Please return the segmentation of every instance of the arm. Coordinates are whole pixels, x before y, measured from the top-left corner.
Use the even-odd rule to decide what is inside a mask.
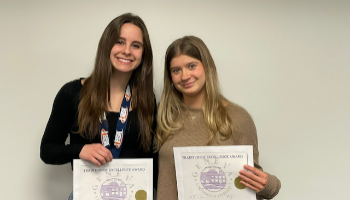
[[[73,81],[64,85],[60,90],[56,96],[53,105],[50,117],[46,126],[44,134],[42,138],[40,149],[40,156],[43,161],[47,164],[64,164],[70,162],[74,159],[79,158],[79,154],[84,145],[85,144],[65,144],[66,140],[75,120],[76,115],[77,111],[75,107],[76,107],[74,100],[80,96],[78,94],[80,90],[76,91],[73,90]]]
[[[257,199],[271,199],[277,195],[280,189],[281,185],[280,180],[275,176],[265,172],[264,173],[262,168],[259,164],[259,155],[257,133],[256,128],[254,123],[251,117],[246,110],[236,105],[232,106],[235,108],[231,114],[231,118],[233,122],[234,132],[233,138],[235,144],[244,145],[253,145],[254,167],[250,166],[244,166],[245,170],[240,170],[241,183],[247,187],[251,189],[257,193]],[[245,171],[249,170],[250,172]]]
[[[70,144],[65,144],[69,132],[72,132],[72,126],[77,122],[77,118],[79,99],[79,94],[81,87],[80,79],[66,84],[62,87],[56,96],[53,106],[52,111],[43,136],[40,149],[40,156],[43,161],[48,164],[64,164],[70,162],[74,159],[80,159],[89,161],[98,166],[103,165],[112,160],[112,155],[110,151],[101,144],[98,143],[90,144],[91,142],[83,138],[78,133],[74,133],[70,136],[75,138],[75,142]]]

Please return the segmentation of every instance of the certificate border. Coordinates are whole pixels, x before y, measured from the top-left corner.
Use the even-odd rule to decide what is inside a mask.
[[[135,164],[140,165],[146,165],[150,171],[146,173],[147,175],[148,186],[147,187],[147,199],[153,199],[153,159],[151,158],[143,158],[141,159],[114,159],[106,164],[99,167],[90,162],[81,160],[82,159],[74,159],[73,161],[73,196],[74,200],[80,200],[79,194],[80,193],[76,191],[79,189],[79,184],[78,180],[80,175],[80,170],[74,170],[74,169],[78,169],[82,166],[90,166],[95,168],[104,169],[113,168],[114,166],[127,165],[131,165]]]
[[[253,153],[253,146],[251,145],[236,145],[232,146],[197,146],[177,147],[173,147],[174,156],[176,173],[177,184],[178,196],[178,200],[185,200],[185,197],[179,194],[184,194],[183,181],[183,177],[178,174],[178,170],[182,172],[181,157],[181,153],[193,152],[194,153],[198,152],[199,153],[220,153],[225,152],[229,153],[236,152],[243,152],[247,153],[247,164],[251,166],[254,166]],[[255,194],[253,196],[252,194],[251,200],[255,200],[256,199],[256,195],[252,190],[251,192]]]

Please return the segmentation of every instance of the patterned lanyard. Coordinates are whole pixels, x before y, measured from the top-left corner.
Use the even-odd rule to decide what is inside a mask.
[[[125,93],[120,109],[120,115],[117,122],[115,137],[114,144],[113,146],[110,145],[108,133],[108,122],[106,118],[106,114],[104,112],[104,115],[103,120],[100,120],[100,128],[101,138],[102,144],[112,152],[113,158],[118,158],[121,151],[122,144],[124,136],[126,132],[126,127],[129,109],[130,107],[131,93],[131,89],[128,83]]]

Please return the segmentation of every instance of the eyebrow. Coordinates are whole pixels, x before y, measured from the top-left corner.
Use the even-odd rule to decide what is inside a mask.
[[[169,69],[171,70],[173,68],[178,68],[178,66],[172,66],[170,65]]]
[[[192,64],[198,64],[198,61],[193,61],[186,64],[188,66]]]
[[[139,41],[135,40],[136,41],[132,41],[132,43],[136,43],[142,46],[143,46],[143,43]],[[126,39],[122,37],[117,38],[120,39],[121,39],[125,41]]]
[[[192,61],[184,65],[188,67],[189,65],[194,64],[198,64],[198,61]],[[169,69],[176,68],[180,67],[178,66],[170,66]]]

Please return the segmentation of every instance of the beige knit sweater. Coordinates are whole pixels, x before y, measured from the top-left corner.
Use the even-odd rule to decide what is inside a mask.
[[[159,151],[159,172],[157,196],[157,200],[177,200],[177,186],[174,160],[173,147],[190,146],[206,146],[209,139],[209,134],[203,119],[203,114],[200,109],[196,110],[190,109],[192,110],[182,112],[182,116],[180,118],[183,122],[183,128],[168,138]],[[258,161],[259,154],[258,149],[258,144],[256,130],[254,123],[250,115],[241,107],[232,103],[227,106],[227,110],[231,117],[234,131],[231,138],[223,141],[218,136],[210,145],[214,146],[223,145],[253,145],[254,161],[254,166],[262,170],[262,168]],[[257,193],[257,199],[270,199],[277,195],[281,186],[279,179],[273,175],[269,174],[268,182],[264,189]]]

